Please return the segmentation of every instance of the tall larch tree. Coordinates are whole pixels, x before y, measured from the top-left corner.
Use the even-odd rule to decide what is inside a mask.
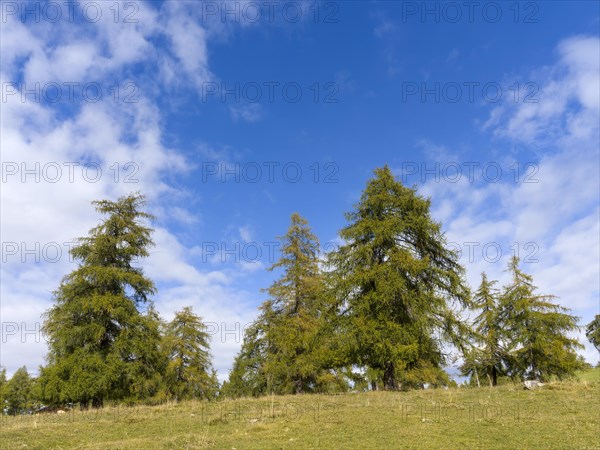
[[[430,201],[418,195],[416,189],[406,187],[396,180],[389,167],[375,169],[375,177],[369,180],[354,210],[346,215],[349,224],[339,232],[344,244],[330,255],[331,281],[337,300],[346,346],[345,351],[351,363],[370,369],[370,373],[381,374],[383,387],[390,390],[421,386],[425,383],[440,384],[449,382],[442,368],[447,358],[443,347],[445,342],[453,343],[462,349],[469,333],[469,327],[460,317],[458,309],[470,306],[470,294],[463,278],[464,270],[459,263],[457,254],[446,246],[441,226],[430,217]]]
[[[512,280],[504,289],[500,299],[500,314],[501,326],[514,349],[512,353],[514,360],[510,369],[514,378],[547,380],[553,376],[561,379],[573,376],[576,370],[583,368],[583,361],[575,351],[583,347],[577,339],[569,337],[568,333],[578,331],[578,318],[569,314],[570,310],[553,302],[557,296],[536,294],[537,287],[533,285],[533,278],[519,269],[519,258],[515,256],[510,260],[508,268]]]
[[[159,348],[160,342],[159,323],[150,299],[156,290],[152,281],[146,277],[136,261],[149,255],[148,249],[152,244],[152,229],[145,225],[145,221],[152,219],[151,215],[141,210],[145,203],[143,195],[135,193],[120,198],[116,201],[103,200],[92,202],[97,211],[106,217],[71,249],[71,255],[78,263],[78,267],[65,277],[54,294],[55,305],[45,313],[43,330],[48,339],[49,349],[46,366],[41,372],[42,390],[45,400],[54,403],[79,402],[82,407],[102,405],[104,400],[140,399],[153,395],[160,388],[160,375],[164,369],[165,361]]]

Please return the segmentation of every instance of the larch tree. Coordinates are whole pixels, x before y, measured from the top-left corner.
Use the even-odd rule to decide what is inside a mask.
[[[210,337],[206,325],[202,322],[202,318],[193,313],[192,308],[188,306],[176,313],[172,321],[166,326],[163,344],[169,360],[165,374],[165,380],[169,394],[179,400],[188,398],[201,399],[212,399],[216,396],[218,389],[218,383],[215,372],[212,366],[212,359],[210,353]]]
[[[291,223],[286,235],[279,238],[281,245],[281,258],[269,268],[270,272],[282,268],[283,274],[265,291],[269,294],[272,317],[269,323],[267,340],[269,344],[265,368],[266,373],[270,376],[271,389],[276,392],[285,393],[300,393],[314,390],[322,371],[315,353],[315,347],[319,329],[320,303],[323,290],[323,281],[319,266],[319,241],[311,231],[306,220],[296,213],[291,216]]]
[[[137,259],[149,256],[148,248],[153,245],[152,230],[143,223],[153,217],[141,209],[145,203],[143,196],[137,193],[121,197],[116,201],[103,200],[92,202],[98,212],[106,216],[98,226],[92,229],[87,237],[78,238],[78,244],[71,249],[71,255],[78,263],[78,267],[65,277],[54,294],[55,305],[45,313],[43,330],[48,340],[47,366],[42,369],[41,377],[43,397],[50,403],[78,402],[85,408],[91,403],[94,407],[102,406],[104,400],[140,399],[152,396],[160,387],[160,376],[166,362],[160,350],[159,322],[150,299],[156,290],[152,281],[144,275],[142,268],[136,265]]]
[[[225,397],[233,398],[266,395],[268,384],[268,375],[265,371],[265,364],[269,347],[268,336],[268,328],[273,316],[272,308],[269,302],[264,302],[260,308],[261,312],[256,320],[244,330],[244,336],[242,346],[235,358],[228,379],[223,383],[221,394]]]
[[[589,341],[593,344],[596,349],[600,352],[600,314],[597,314],[593,320],[587,325],[586,330],[586,335]]]
[[[283,273],[266,291],[270,298],[262,304],[260,317],[246,332],[243,346],[235,361],[226,390],[243,395],[266,393],[284,394],[334,390],[341,385],[337,371],[326,365],[322,328],[324,302],[323,297],[324,286],[319,261],[319,241],[311,231],[306,220],[294,212],[286,235],[279,238],[281,245],[281,258],[268,269],[272,271],[280,269]]]
[[[5,397],[5,393],[7,382],[8,382],[6,374],[6,368],[2,367],[0,370],[0,415],[4,409]]]
[[[34,395],[34,380],[29,374],[26,367],[24,366],[17,370],[6,384],[4,388],[4,397],[8,414],[15,415],[29,413],[35,402]]]
[[[443,385],[449,381],[443,367],[447,359],[444,346],[448,342],[464,349],[470,328],[461,318],[459,310],[470,305],[470,292],[463,279],[464,270],[458,261],[458,255],[447,247],[441,228],[430,216],[430,200],[419,196],[414,188],[405,187],[395,179],[390,169],[386,166],[375,170],[375,177],[369,181],[353,211],[345,215],[349,224],[339,232],[344,244],[330,254],[331,282],[337,301],[347,354],[351,363],[381,374],[384,389],[395,389],[421,386],[426,383]]]
[[[486,376],[490,386],[496,386],[498,382],[498,375],[506,373],[506,366],[510,360],[510,350],[503,347],[503,338],[502,327],[499,320],[499,308],[498,291],[495,287],[498,281],[488,280],[487,275],[483,272],[481,283],[473,298],[473,309],[479,312],[473,323],[474,331],[475,347],[468,352],[461,368],[462,375],[470,375],[477,379],[479,386],[479,372]]]
[[[506,337],[512,348],[513,361],[509,370],[514,378],[547,380],[553,376],[562,379],[575,375],[575,371],[584,367],[582,360],[575,351],[583,347],[576,338],[568,337],[568,333],[578,330],[578,318],[569,314],[570,310],[553,302],[557,296],[536,294],[537,287],[533,285],[533,278],[519,269],[519,258],[515,256],[510,260],[508,268],[512,278],[511,282],[505,287],[500,298],[500,321]]]

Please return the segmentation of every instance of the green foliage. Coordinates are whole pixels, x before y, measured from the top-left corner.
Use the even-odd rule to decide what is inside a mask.
[[[219,386],[216,378],[216,374],[212,368],[211,357],[209,351],[209,343],[210,337],[201,318],[193,313],[192,308],[188,306],[176,313],[172,321],[166,326],[164,340],[164,347],[169,359],[165,375],[165,380],[168,393],[178,399],[210,399],[215,398]]]
[[[319,266],[319,241],[310,229],[306,220],[296,213],[291,216],[291,224],[285,236],[279,238],[282,244],[282,256],[269,270],[283,269],[282,275],[267,289],[270,299],[262,303],[260,316],[254,325],[247,330],[241,352],[237,356],[228,382],[224,387],[224,394],[232,396],[272,393],[283,394],[310,392],[325,392],[346,389],[341,373],[328,366],[326,336],[322,333],[324,317],[324,285]]]
[[[462,375],[471,376],[479,386],[481,377],[486,377],[490,386],[497,386],[499,375],[504,375],[512,360],[510,351],[502,345],[507,342],[499,319],[498,291],[494,287],[497,281],[488,279],[484,272],[481,283],[473,298],[473,308],[480,312],[474,321],[474,340],[477,345],[465,352],[464,362],[460,368]]]
[[[258,396],[267,393],[267,376],[264,370],[264,363],[266,359],[267,351],[267,342],[265,337],[267,334],[267,326],[264,314],[261,314],[257,320],[245,330],[244,337],[241,350],[236,356],[227,381],[225,381],[221,389],[221,394],[225,397],[234,398],[241,397]]]
[[[586,335],[588,339],[595,347],[600,352],[600,314],[597,314],[593,320],[587,325],[586,330]]]
[[[149,301],[149,297],[156,292],[153,282],[144,276],[142,269],[133,265],[137,258],[148,256],[148,247],[153,245],[151,237],[152,229],[145,226],[142,222],[153,217],[139,209],[144,205],[144,196],[133,194],[115,201],[93,201],[97,211],[107,216],[100,225],[91,230],[88,237],[80,238],[70,254],[79,262],[78,267],[63,279],[55,294],[55,305],[45,313],[44,331],[49,340],[48,366],[42,369],[41,380],[43,397],[50,403],[79,402],[85,407],[90,402],[95,406],[101,405],[104,400],[137,399],[154,395],[160,384],[159,376],[165,363],[159,348],[160,339],[158,318]],[[147,313],[141,313],[140,308],[144,303],[149,305]]]
[[[22,414],[30,412],[35,405],[34,392],[35,394],[35,380],[29,374],[26,367],[24,366],[16,371],[8,382],[6,382],[5,371],[1,372],[4,378],[3,386],[4,394],[4,398],[8,414],[13,415]]]
[[[2,368],[0,371],[0,414],[4,413],[3,412],[4,407],[5,403],[6,393],[7,382],[8,382],[6,374],[6,368]]]
[[[418,195],[415,189],[407,188],[395,179],[388,166],[375,170],[375,177],[369,181],[354,211],[346,214],[349,224],[339,233],[345,244],[330,255],[329,262],[332,269],[330,283],[340,317],[339,330],[347,363],[370,368],[381,374],[383,386],[387,389],[418,387],[426,383],[437,385],[448,383],[448,378],[441,366],[447,361],[441,347],[444,341],[463,348],[470,331],[452,306],[469,307],[469,292],[463,280],[464,269],[459,265],[457,254],[446,248],[440,225],[430,218],[430,201]]]
[[[466,354],[461,370],[463,375],[468,375],[479,385],[479,379],[486,376],[491,386],[497,385],[499,376],[509,376],[514,379],[538,379],[546,381],[556,378],[561,379],[574,376],[576,371],[584,367],[582,359],[577,355],[576,349],[583,347],[576,339],[568,337],[567,333],[577,330],[577,318],[568,314],[569,310],[551,302],[556,297],[549,295],[538,295],[531,276],[526,274],[519,269],[519,260],[515,256],[509,263],[508,270],[512,276],[512,281],[499,294],[494,288],[496,281],[489,281],[483,273],[482,282],[474,298],[474,307],[481,312],[474,321],[475,329],[475,344]]]
[[[577,339],[568,337],[568,333],[578,330],[577,317],[568,314],[569,310],[552,302],[556,297],[552,295],[542,295],[536,294],[537,287],[533,286],[533,278],[519,269],[519,258],[512,257],[508,269],[512,276],[512,282],[505,287],[500,298],[499,313],[499,324],[511,349],[512,361],[509,368],[511,376],[523,379],[534,379],[547,380],[554,376],[560,379],[574,376],[575,372],[583,367],[581,358],[577,355],[576,350],[583,347]]]

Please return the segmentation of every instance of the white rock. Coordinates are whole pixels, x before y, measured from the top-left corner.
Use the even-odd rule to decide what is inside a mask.
[[[528,381],[524,381],[523,384],[525,389],[530,390],[536,389],[544,386],[544,384],[537,380],[526,380]]]

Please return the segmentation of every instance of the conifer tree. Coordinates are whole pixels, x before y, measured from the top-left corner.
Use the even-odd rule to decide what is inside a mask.
[[[269,268],[270,272],[282,268],[284,274],[265,291],[269,293],[272,315],[267,331],[268,349],[265,370],[272,378],[272,390],[282,393],[299,393],[314,390],[321,372],[314,350],[319,327],[320,305],[323,283],[319,265],[319,241],[311,231],[306,220],[296,213],[291,216],[291,223],[286,235],[279,238],[282,245],[280,259]]]
[[[327,364],[325,337],[323,331],[324,286],[319,264],[319,241],[311,231],[306,220],[295,212],[291,217],[291,223],[286,235],[279,238],[281,242],[281,258],[270,267],[271,271],[282,269],[283,273],[266,291],[270,298],[262,304],[259,319],[247,330],[242,348],[236,359],[225,390],[233,395],[257,395],[263,393],[285,394],[343,389],[344,384],[340,379],[341,375]]]
[[[470,330],[453,307],[467,307],[469,303],[469,292],[463,280],[463,269],[458,262],[457,254],[446,247],[440,225],[430,217],[430,201],[418,195],[415,189],[407,188],[395,179],[389,167],[375,169],[375,177],[369,181],[355,209],[345,215],[349,223],[339,234],[345,243],[328,259],[332,269],[331,284],[336,295],[339,313],[342,318],[341,326],[349,362],[382,374],[383,388],[388,389],[447,383],[448,378],[442,367],[446,361],[442,343],[449,342],[463,348]]]
[[[210,352],[210,336],[205,325],[200,317],[194,314],[192,308],[188,306],[176,313],[172,321],[166,326],[164,344],[169,360],[165,376],[167,387],[169,394],[179,399],[192,398],[197,399],[201,398],[211,399],[216,396],[218,385],[212,364]]]
[[[28,413],[34,405],[34,381],[28,372],[26,367],[24,366],[17,370],[6,384],[4,393],[8,414],[13,415]]]
[[[6,372],[6,368],[2,367],[0,371],[0,416],[3,412],[4,408],[6,391],[7,379]]]
[[[78,267],[65,277],[54,294],[55,305],[46,312],[43,329],[49,344],[48,365],[41,372],[42,391],[46,401],[54,403],[79,402],[82,407],[99,406],[107,399],[132,399],[150,397],[160,388],[160,375],[165,363],[159,348],[160,339],[158,318],[151,306],[150,296],[156,292],[153,282],[144,275],[142,268],[136,266],[136,259],[148,256],[148,249],[153,243],[151,236],[152,229],[142,223],[153,216],[141,211],[145,198],[139,194],[132,194],[113,201],[104,200],[92,202],[97,211],[106,216],[101,223],[90,231],[89,236],[80,238],[71,251],[72,257],[79,262]],[[147,314],[140,310],[145,306]]]
[[[477,345],[466,355],[465,362],[461,368],[463,375],[471,375],[479,381],[479,371],[486,376],[490,386],[497,386],[498,374],[505,374],[506,367],[510,362],[510,350],[503,348],[503,331],[499,319],[498,291],[494,287],[497,281],[488,279],[484,272],[481,283],[473,298],[473,308],[480,311],[474,322],[475,340]]]
[[[587,325],[586,330],[586,335],[588,339],[595,347],[600,352],[600,314],[597,314],[594,319]]]
[[[221,394],[226,397],[232,398],[258,396],[268,393],[268,376],[265,371],[265,363],[267,356],[268,341],[267,340],[269,323],[272,318],[272,312],[269,301],[260,306],[261,313],[255,322],[245,329],[242,346],[235,358],[232,369],[229,374],[228,380],[224,382],[221,390]]]
[[[552,375],[562,379],[574,375],[576,370],[583,368],[583,363],[576,350],[583,347],[577,339],[568,337],[566,333],[576,331],[578,318],[569,314],[569,309],[552,302],[557,297],[552,295],[540,295],[536,293],[537,287],[533,285],[533,278],[519,269],[519,259],[515,256],[509,262],[508,270],[512,277],[511,283],[505,287],[500,300],[500,321],[506,337],[514,349],[512,353],[514,360],[509,369],[514,378],[548,380]]]

